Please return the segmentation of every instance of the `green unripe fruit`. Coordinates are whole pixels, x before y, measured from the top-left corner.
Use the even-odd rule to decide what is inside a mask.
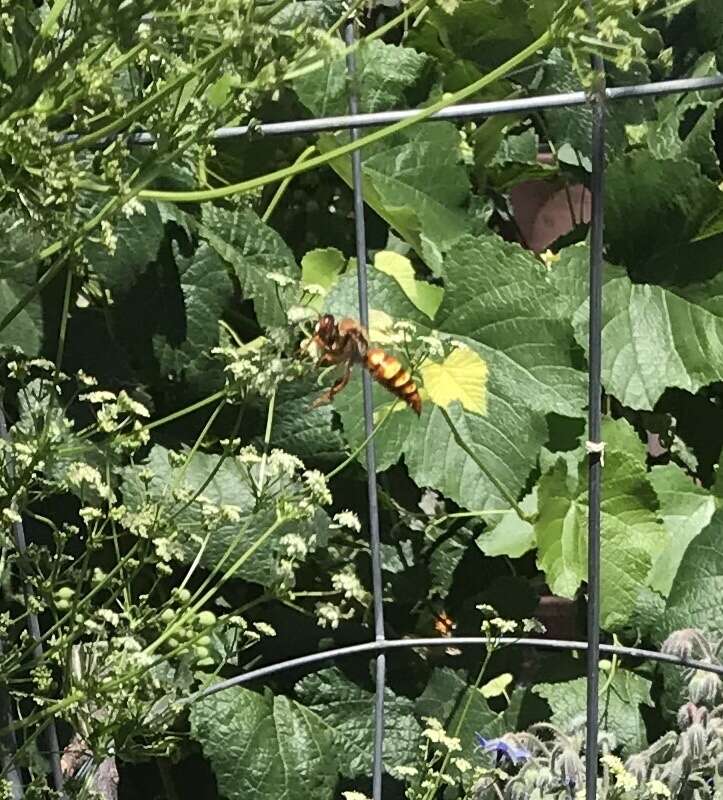
[[[214,613],[210,611],[206,610],[199,613],[197,619],[199,626],[203,628],[207,628],[212,626],[216,624],[216,617]]]
[[[57,598],[67,600],[73,597],[75,593],[74,589],[67,587],[62,587],[57,590],[56,595]]]
[[[161,622],[165,624],[171,623],[174,619],[176,615],[172,609],[168,608],[161,613],[160,618]]]
[[[189,590],[184,588],[174,589],[174,593],[178,599],[182,604],[187,604],[191,598],[191,594]]]
[[[55,605],[58,610],[63,611],[67,610],[72,606],[69,600],[61,598],[56,601]]]
[[[210,652],[207,647],[199,646],[194,647],[194,652],[195,656],[199,659],[205,659],[210,656]]]

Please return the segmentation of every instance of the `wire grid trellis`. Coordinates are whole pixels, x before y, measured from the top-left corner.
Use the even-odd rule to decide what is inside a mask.
[[[503,637],[495,639],[496,644],[558,650],[585,650],[587,683],[585,764],[586,800],[597,798],[598,664],[601,653],[651,660],[723,675],[723,666],[650,650],[600,643],[600,515],[603,444],[600,440],[602,415],[601,351],[604,181],[605,167],[605,107],[607,102],[723,88],[723,75],[606,88],[601,79],[593,92],[571,92],[517,99],[450,106],[421,121],[446,119],[456,121],[485,118],[501,114],[588,105],[592,116],[590,256],[589,263],[589,341],[588,482],[589,502],[588,525],[588,576],[587,641]],[[384,725],[384,702],[387,651],[413,647],[484,647],[490,643],[488,637],[460,637],[387,639],[385,635],[381,553],[376,474],[371,377],[363,371],[363,397],[368,485],[369,532],[372,568],[374,640],[318,652],[266,665],[211,685],[185,698],[186,705],[215,693],[275,674],[353,655],[369,654],[375,657],[375,684],[372,788],[373,800],[382,800]],[[356,78],[356,58],[352,48],[347,56],[349,114],[257,125],[219,128],[211,137],[216,140],[245,136],[251,133],[278,136],[304,135],[325,131],[348,131],[353,142],[359,139],[359,129],[390,124],[419,114],[417,110],[398,110],[370,113],[360,112]],[[367,256],[361,149],[355,149],[351,154],[360,323],[367,328],[369,312],[367,276]],[[64,797],[57,730],[52,719],[45,733],[55,789]],[[2,769],[11,781],[13,800],[22,800],[23,788],[19,772],[7,755],[14,743],[6,740]],[[42,655],[37,615],[28,616],[29,633],[37,645],[36,655]],[[152,144],[156,140],[152,132],[139,132],[126,137],[130,144]],[[6,725],[12,713],[5,694],[0,692],[0,725]],[[344,36],[347,47],[356,44],[355,26],[352,21],[346,25]],[[13,525],[19,552],[25,547],[23,523]],[[8,436],[4,411],[0,405],[0,438]],[[604,78],[601,59],[593,58],[593,68],[599,79]]]

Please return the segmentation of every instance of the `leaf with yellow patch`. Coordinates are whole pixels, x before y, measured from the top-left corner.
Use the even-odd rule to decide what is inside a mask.
[[[466,410],[482,415],[487,413],[487,388],[488,370],[487,363],[471,349],[457,348],[441,363],[430,362],[420,368],[426,390],[433,404],[446,408],[453,402],[458,401]]]
[[[394,279],[415,307],[432,319],[434,318],[443,298],[444,291],[442,287],[433,285],[416,279],[413,266],[410,260],[400,254],[389,251],[383,251],[376,254],[374,262],[375,268]]]

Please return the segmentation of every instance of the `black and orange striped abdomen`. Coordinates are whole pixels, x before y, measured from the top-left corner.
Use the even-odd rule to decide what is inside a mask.
[[[421,414],[422,401],[417,387],[409,371],[405,369],[397,358],[388,354],[382,348],[372,348],[367,351],[364,361],[364,365],[374,379],[387,389],[405,402],[417,415]]]

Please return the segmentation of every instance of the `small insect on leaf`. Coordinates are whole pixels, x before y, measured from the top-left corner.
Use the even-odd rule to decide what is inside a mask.
[[[434,404],[446,408],[453,402],[458,401],[468,411],[482,415],[487,413],[487,386],[488,370],[487,363],[471,349],[460,348],[455,350],[440,363],[428,362],[420,369],[429,398]]]

